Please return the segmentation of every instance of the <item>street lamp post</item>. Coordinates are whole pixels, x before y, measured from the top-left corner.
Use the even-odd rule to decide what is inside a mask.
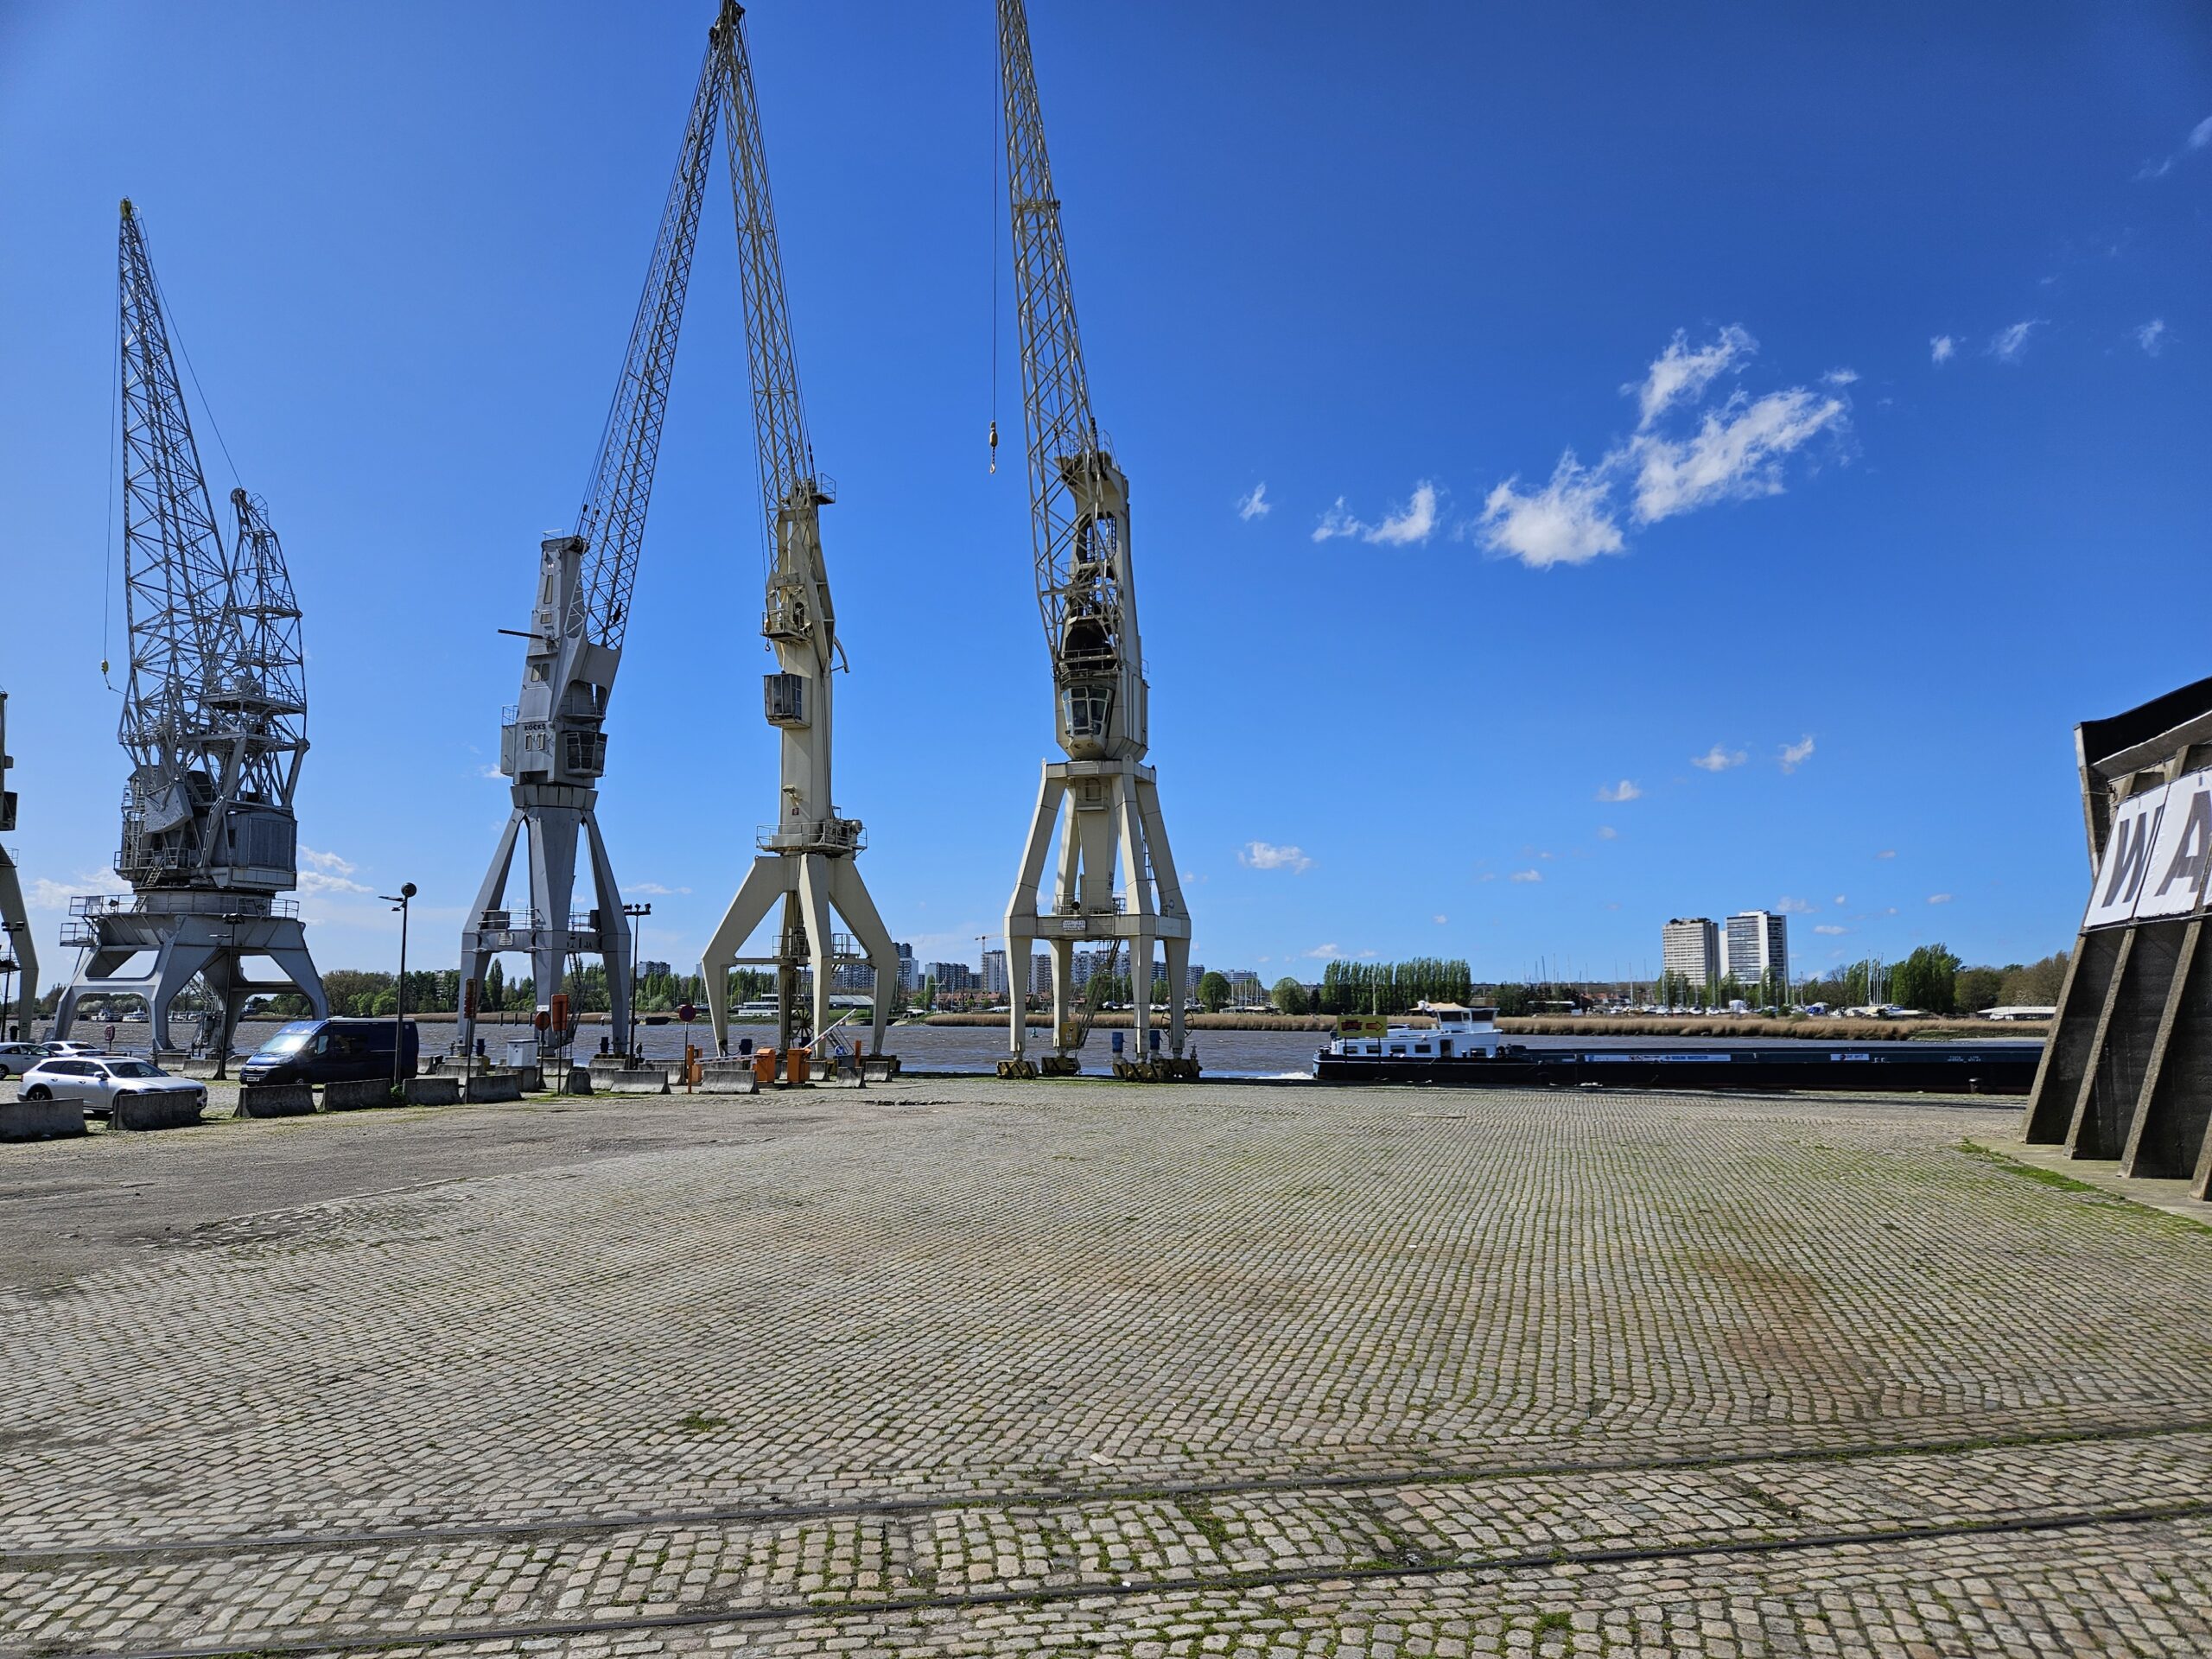
[[[396,987],[395,1008],[394,1057],[392,1087],[395,1091],[401,1088],[404,1049],[405,982],[409,912],[410,902],[418,890],[414,883],[404,883],[397,895],[379,895],[393,905],[402,918],[398,976]]]
[[[642,940],[642,926],[632,926],[632,982],[629,999],[630,1028],[626,1034],[626,1054],[633,1063],[639,1053],[637,1032],[639,1021],[639,964],[641,959]],[[637,905],[626,903],[623,907],[624,915],[636,924],[652,914],[651,904]]]

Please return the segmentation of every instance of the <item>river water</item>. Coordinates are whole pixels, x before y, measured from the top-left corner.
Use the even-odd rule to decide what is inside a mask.
[[[1206,1074],[1218,1077],[1276,1077],[1308,1076],[1315,1053],[1327,1040],[1327,1033],[1301,1031],[1236,1031],[1208,1029],[1191,1032],[1189,1041]],[[884,1046],[910,1069],[921,1071],[988,1072],[1007,1052],[1005,1027],[907,1025],[890,1027]],[[1623,1036],[1586,1039],[1534,1035],[1511,1039],[1532,1048],[1648,1048],[1707,1052],[1762,1045],[1757,1039]],[[687,1037],[710,1050],[711,1032],[703,1019],[688,1029],[679,1022],[639,1027],[639,1043],[648,1061],[679,1062]],[[452,1020],[427,1017],[419,1021],[423,1060],[448,1051],[456,1030]],[[1111,1031],[1094,1031],[1081,1057],[1087,1072],[1107,1075],[1112,1061]],[[530,1037],[527,1026],[483,1024],[477,1029],[493,1058],[503,1058],[508,1039]],[[239,1027],[236,1048],[251,1052],[279,1027],[276,1022],[248,1021]],[[114,1027],[113,1048],[146,1052],[145,1026],[127,1023]],[[577,1052],[589,1054],[611,1033],[605,1025],[586,1024],[579,1033]],[[733,1042],[747,1035],[758,1043],[772,1039],[772,1026],[738,1023],[732,1026]],[[1904,1043],[1859,1041],[1838,1045],[1856,1052],[1911,1046]],[[100,1042],[107,1029],[80,1022],[75,1034],[81,1040]],[[1046,1052],[1042,1028],[1030,1029],[1031,1058]],[[867,1028],[849,1027],[858,1046],[864,1044]]]

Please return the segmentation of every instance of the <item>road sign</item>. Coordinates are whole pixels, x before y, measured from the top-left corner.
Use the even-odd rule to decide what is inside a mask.
[[[685,1002],[676,1010],[677,1016],[680,1021],[688,1024],[694,1021],[697,1018],[698,1010],[694,1005]]]

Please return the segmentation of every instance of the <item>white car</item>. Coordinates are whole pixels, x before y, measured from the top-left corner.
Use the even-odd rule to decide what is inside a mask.
[[[187,1094],[195,1096],[203,1109],[207,1102],[206,1087],[194,1080],[174,1077],[146,1061],[125,1057],[66,1056],[41,1060],[22,1077],[18,1098],[33,1101],[74,1100],[92,1114],[111,1114],[118,1096],[136,1094]]]
[[[45,1059],[68,1057],[92,1057],[101,1052],[87,1045],[73,1041],[41,1042],[10,1041],[0,1043],[0,1078],[21,1076]]]

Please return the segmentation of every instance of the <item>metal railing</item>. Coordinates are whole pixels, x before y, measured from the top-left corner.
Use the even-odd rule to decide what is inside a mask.
[[[858,820],[833,817],[817,821],[756,826],[756,846],[765,851],[817,851],[834,854],[856,853],[866,849],[864,825]]]

